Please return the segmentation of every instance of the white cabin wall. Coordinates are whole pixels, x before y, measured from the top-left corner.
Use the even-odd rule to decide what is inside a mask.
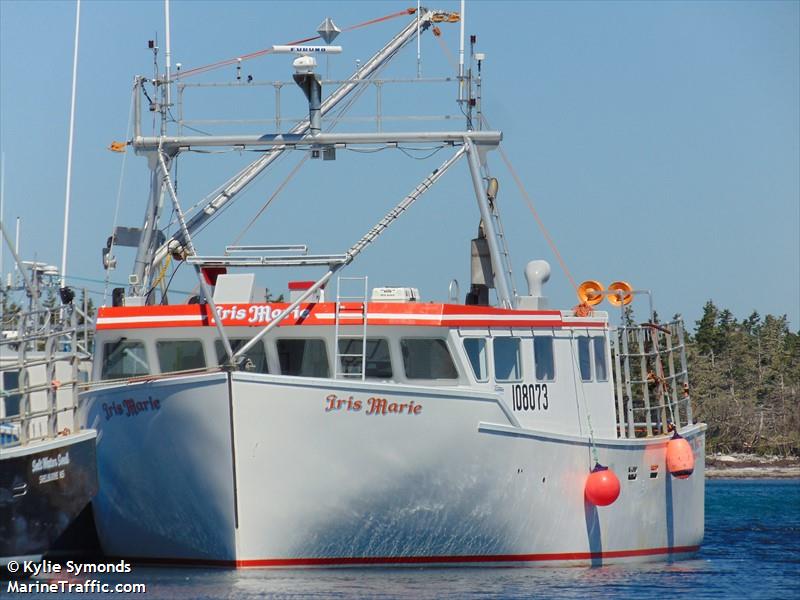
[[[382,338],[389,342],[393,377],[388,382],[402,385],[460,387],[500,394],[506,406],[517,418],[523,427],[542,431],[576,435],[588,435],[590,419],[594,436],[613,439],[617,437],[615,404],[607,330],[592,328],[465,328],[370,326],[367,330],[367,338]],[[458,379],[442,380],[410,380],[405,377],[400,340],[407,337],[438,338],[446,340],[458,374]],[[191,328],[184,327],[99,331],[97,337],[98,351],[103,344],[123,337],[144,342],[151,373],[160,373],[154,344],[158,340],[198,339],[203,341],[207,365],[214,366],[216,362],[215,342],[219,335],[214,327]],[[279,375],[280,369],[275,340],[282,338],[305,339],[322,339],[325,343],[331,377],[334,372],[335,343],[333,326],[280,326],[264,337],[269,373]],[[581,382],[578,368],[576,336],[604,337],[608,382]],[[519,382],[497,382],[495,378],[493,338],[511,336],[520,338],[522,378]],[[552,336],[555,366],[555,381],[536,381],[533,341],[539,335]],[[463,345],[464,337],[482,337],[487,341],[488,381],[477,383]],[[546,395],[548,404],[547,410],[514,410],[513,395],[515,385],[524,385]],[[259,327],[226,327],[229,338],[250,338],[259,331]],[[100,378],[102,354],[98,352],[92,376],[96,380]],[[340,328],[342,334],[361,334],[361,326],[355,325]]]
[[[577,419],[580,424],[581,434],[588,434],[590,422],[593,436],[609,439],[617,438],[615,397],[611,369],[610,349],[607,330],[599,330],[584,328],[576,328],[563,331],[562,352],[562,363],[567,370],[571,367],[571,379],[574,384],[574,392],[576,399]],[[606,359],[607,381],[596,381],[594,354],[591,354],[592,370],[592,381],[585,382],[581,380],[578,358],[578,343],[576,339],[581,336],[604,338],[604,350]]]

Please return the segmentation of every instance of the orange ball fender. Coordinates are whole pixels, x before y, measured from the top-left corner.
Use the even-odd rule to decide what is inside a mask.
[[[675,477],[681,479],[687,479],[693,472],[695,463],[693,449],[687,440],[675,432],[673,436],[667,444],[666,453],[666,458],[667,470]]]
[[[620,493],[620,482],[614,472],[610,469],[597,463],[590,473],[586,481],[585,488],[585,499],[589,502],[597,506],[606,506],[612,504],[618,497]]]

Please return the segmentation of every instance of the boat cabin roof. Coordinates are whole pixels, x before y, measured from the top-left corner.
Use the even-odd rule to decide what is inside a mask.
[[[570,311],[506,309],[488,306],[409,302],[367,302],[366,307],[368,325],[446,327],[523,327],[562,328],[577,327],[608,328],[607,313],[597,311],[588,317],[575,317]],[[215,327],[209,304],[185,304],[117,307],[102,307],[97,311],[97,331],[128,329],[178,327]],[[217,304],[217,310],[224,326],[249,327],[264,327],[287,307],[288,303],[269,302],[253,304]],[[336,325],[336,302],[320,302],[301,305],[283,320],[279,326],[305,326]],[[339,302],[339,325],[356,325],[363,324],[363,302]]]

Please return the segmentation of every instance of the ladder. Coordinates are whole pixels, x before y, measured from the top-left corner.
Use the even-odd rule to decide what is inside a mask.
[[[334,368],[334,379],[349,378],[365,380],[366,376],[367,319],[368,307],[368,277],[356,276],[352,277],[338,276],[337,281],[337,297],[335,305]],[[340,328],[352,325],[361,325],[356,333],[344,334]],[[362,283],[364,287],[358,286],[358,292],[354,289],[358,283]],[[347,295],[343,293],[348,286],[350,290]]]
[[[499,212],[496,203],[496,199],[489,201],[491,215],[494,221],[496,234],[500,241],[501,259],[501,264],[507,275],[512,287],[512,296],[517,297],[517,292],[512,272],[510,255]]]

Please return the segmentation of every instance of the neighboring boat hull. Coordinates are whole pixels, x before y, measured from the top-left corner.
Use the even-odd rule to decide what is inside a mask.
[[[97,491],[97,475],[95,449],[96,432],[90,430],[37,443],[4,449],[0,453],[0,505],[3,517],[0,521],[0,566],[13,559],[41,557],[88,504]]]
[[[217,372],[199,376],[170,378],[93,391],[84,396],[88,421],[104,433],[97,452],[102,487],[94,505],[100,540],[106,553],[145,561],[233,566],[286,566],[462,564],[592,564],[680,557],[695,553],[702,542],[704,523],[704,426],[694,426],[682,432],[693,446],[696,462],[695,474],[682,481],[665,473],[666,438],[596,441],[598,459],[615,470],[623,490],[612,506],[594,507],[583,499],[583,485],[594,460],[588,438],[537,432],[513,426],[513,418],[494,395],[456,389]],[[133,415],[108,415],[108,407],[127,399],[150,405]],[[369,398],[385,398],[387,413],[369,411],[383,404]]]

